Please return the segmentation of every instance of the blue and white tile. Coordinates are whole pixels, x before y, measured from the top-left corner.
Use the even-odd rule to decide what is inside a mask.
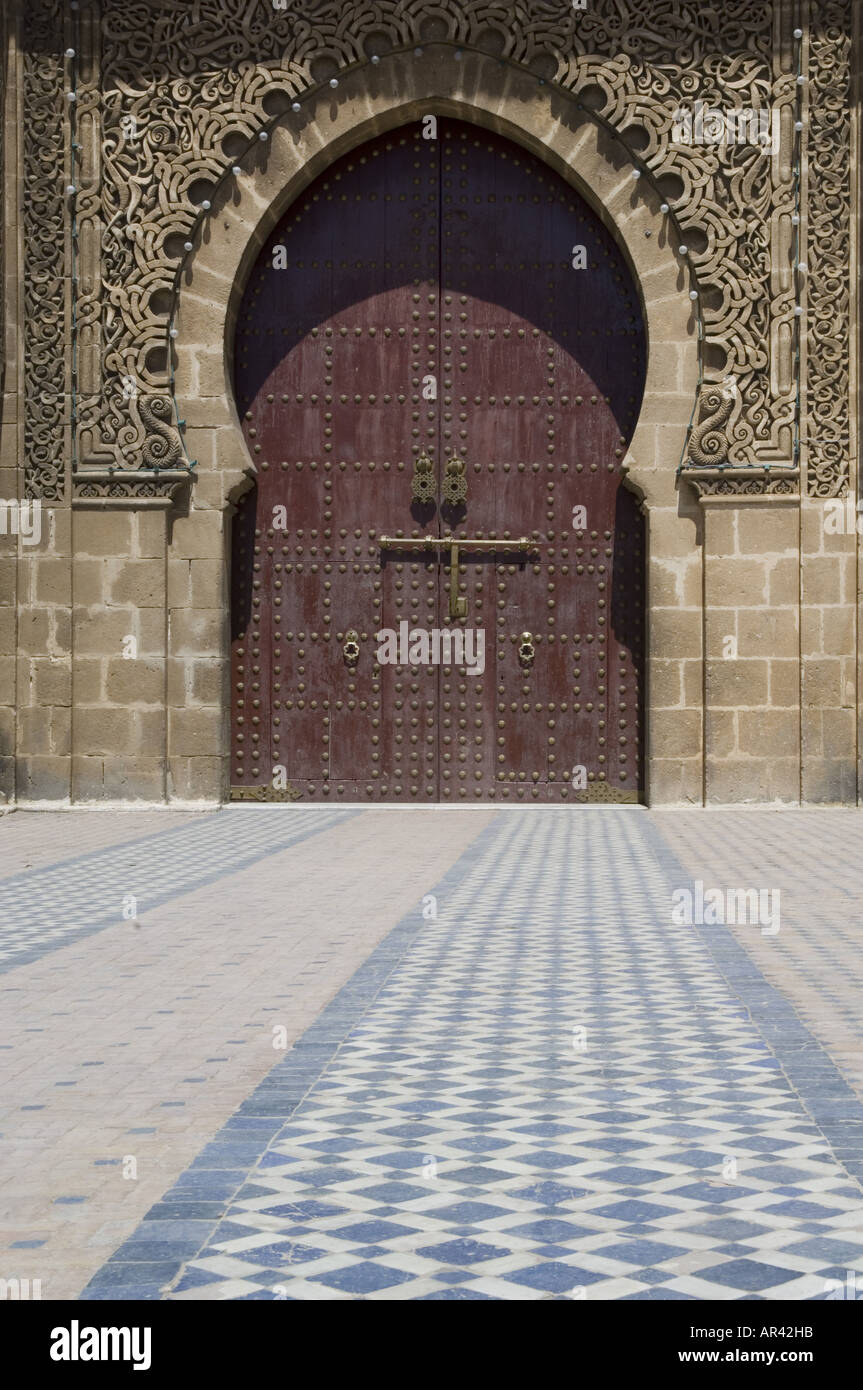
[[[225,1201],[218,1170],[192,1169],[202,1195],[219,1188],[225,1211],[194,1258],[181,1260],[165,1296],[173,1299],[271,1297],[301,1299],[511,1299],[587,1298],[803,1299],[817,1297],[837,1263],[863,1273],[863,1196],[785,1075],[779,1043],[768,1046],[750,1012],[725,979],[703,935],[670,922],[668,872],[641,815],[611,810],[565,812],[498,816],[437,888],[438,919],[425,923],[418,912],[399,927],[399,955],[380,947],[318,1022],[243,1106],[220,1137],[223,1143],[264,1115],[270,1128],[257,1161]],[[303,1047],[323,1063],[312,1077]],[[812,1058],[828,1064],[812,1039]]]
[[[125,899],[135,897],[139,915],[241,870],[357,814],[350,809],[318,807],[296,808],[286,817],[281,806],[248,807],[228,807],[217,816],[197,818],[190,823],[82,855],[66,858],[35,873],[24,872],[3,878],[0,888],[0,974],[122,921]]]

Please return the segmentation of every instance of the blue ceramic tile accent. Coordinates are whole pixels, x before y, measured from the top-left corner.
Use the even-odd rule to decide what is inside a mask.
[[[90,1298],[109,1285],[119,1299],[159,1282],[166,1299],[194,1298],[199,1287],[218,1297],[301,1299],[593,1299],[801,1299],[821,1297],[825,1267],[857,1268],[863,1197],[855,1179],[859,1106],[817,1042],[726,929],[673,926],[670,889],[687,878],[646,814],[593,808],[499,814],[435,888],[439,920],[426,923],[417,905],[378,947],[294,1047],[273,1069],[90,1284]],[[729,1156],[737,1161],[737,1177],[724,1175]]]

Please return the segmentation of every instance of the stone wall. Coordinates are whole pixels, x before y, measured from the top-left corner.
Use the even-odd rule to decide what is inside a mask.
[[[750,801],[856,803],[859,792],[858,536],[826,529],[824,501],[856,493],[859,410],[857,369],[858,123],[851,90],[861,8],[845,0],[785,0],[706,7],[693,0],[631,0],[625,35],[615,22],[619,4],[595,0],[584,13],[525,3],[515,23],[510,5],[383,0],[346,7],[326,0],[280,13],[266,0],[203,0],[193,9],[134,0],[34,0],[6,5],[3,55],[3,411],[0,429],[0,498],[41,502],[41,544],[0,534],[0,803],[218,801],[228,788],[227,558],[231,511],[253,468],[235,419],[227,360],[238,288],[261,242],[293,196],[334,157],[369,135],[438,109],[523,139],[590,197],[625,247],[641,286],[650,338],[649,387],[627,465],[648,520],[648,794],[653,804]],[[769,154],[749,146],[695,148],[674,141],[675,111],[696,100],[775,111],[778,137]]]
[[[18,397],[18,363],[16,343],[18,282],[19,278],[17,219],[18,59],[13,18],[5,12],[0,22],[0,141],[0,197],[3,201],[0,216],[0,277],[3,303],[0,348],[0,498],[13,499],[19,496]],[[12,804],[15,797],[17,598],[17,537],[0,532],[0,806]]]

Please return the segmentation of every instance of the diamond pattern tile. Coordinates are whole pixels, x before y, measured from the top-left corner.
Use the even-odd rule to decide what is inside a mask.
[[[311,1046],[326,1036],[330,1048],[317,1079],[291,1092],[301,1046],[280,1063],[229,1124],[220,1139],[234,1138],[249,1115],[284,1116],[283,1125],[227,1196],[218,1168],[192,1167],[196,1200],[218,1193],[223,1214],[193,1258],[183,1257],[162,1295],[172,1299],[270,1297],[309,1299],[739,1298],[804,1299],[820,1296],[826,1269],[838,1263],[863,1272],[863,1196],[785,1076],[779,1038],[769,1045],[718,964],[703,934],[670,923],[668,874],[639,813],[592,809],[590,814],[515,812],[497,817],[437,888],[438,920],[406,922],[404,951],[390,969],[374,954],[360,972],[380,972],[373,1002],[351,1013],[351,982],[306,1037]]]

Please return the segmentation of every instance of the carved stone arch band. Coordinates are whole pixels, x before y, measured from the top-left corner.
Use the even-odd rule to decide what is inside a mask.
[[[252,466],[232,399],[230,349],[236,309],[248,271],[269,234],[291,202],[333,160],[373,136],[433,113],[461,118],[522,143],[570,181],[611,229],[630,263],[642,300],[649,345],[647,378],[640,419],[627,455],[628,483],[650,505],[673,505],[676,465],[683,455],[699,381],[696,323],[686,278],[660,209],[661,197],[642,179],[636,189],[626,152],[574,101],[548,101],[543,129],[525,128],[524,109],[538,100],[536,79],[481,54],[466,54],[454,83],[451,48],[427,48],[421,66],[397,54],[376,64],[372,81],[363,69],[343,79],[337,103],[327,91],[304,103],[302,119],[291,116],[278,123],[250,166],[213,206],[204,237],[187,258],[177,303],[176,394],[179,413],[190,421],[190,452],[200,459],[194,505],[218,508],[242,493]],[[656,444],[662,430],[662,458]],[[197,419],[211,428],[194,428]]]

